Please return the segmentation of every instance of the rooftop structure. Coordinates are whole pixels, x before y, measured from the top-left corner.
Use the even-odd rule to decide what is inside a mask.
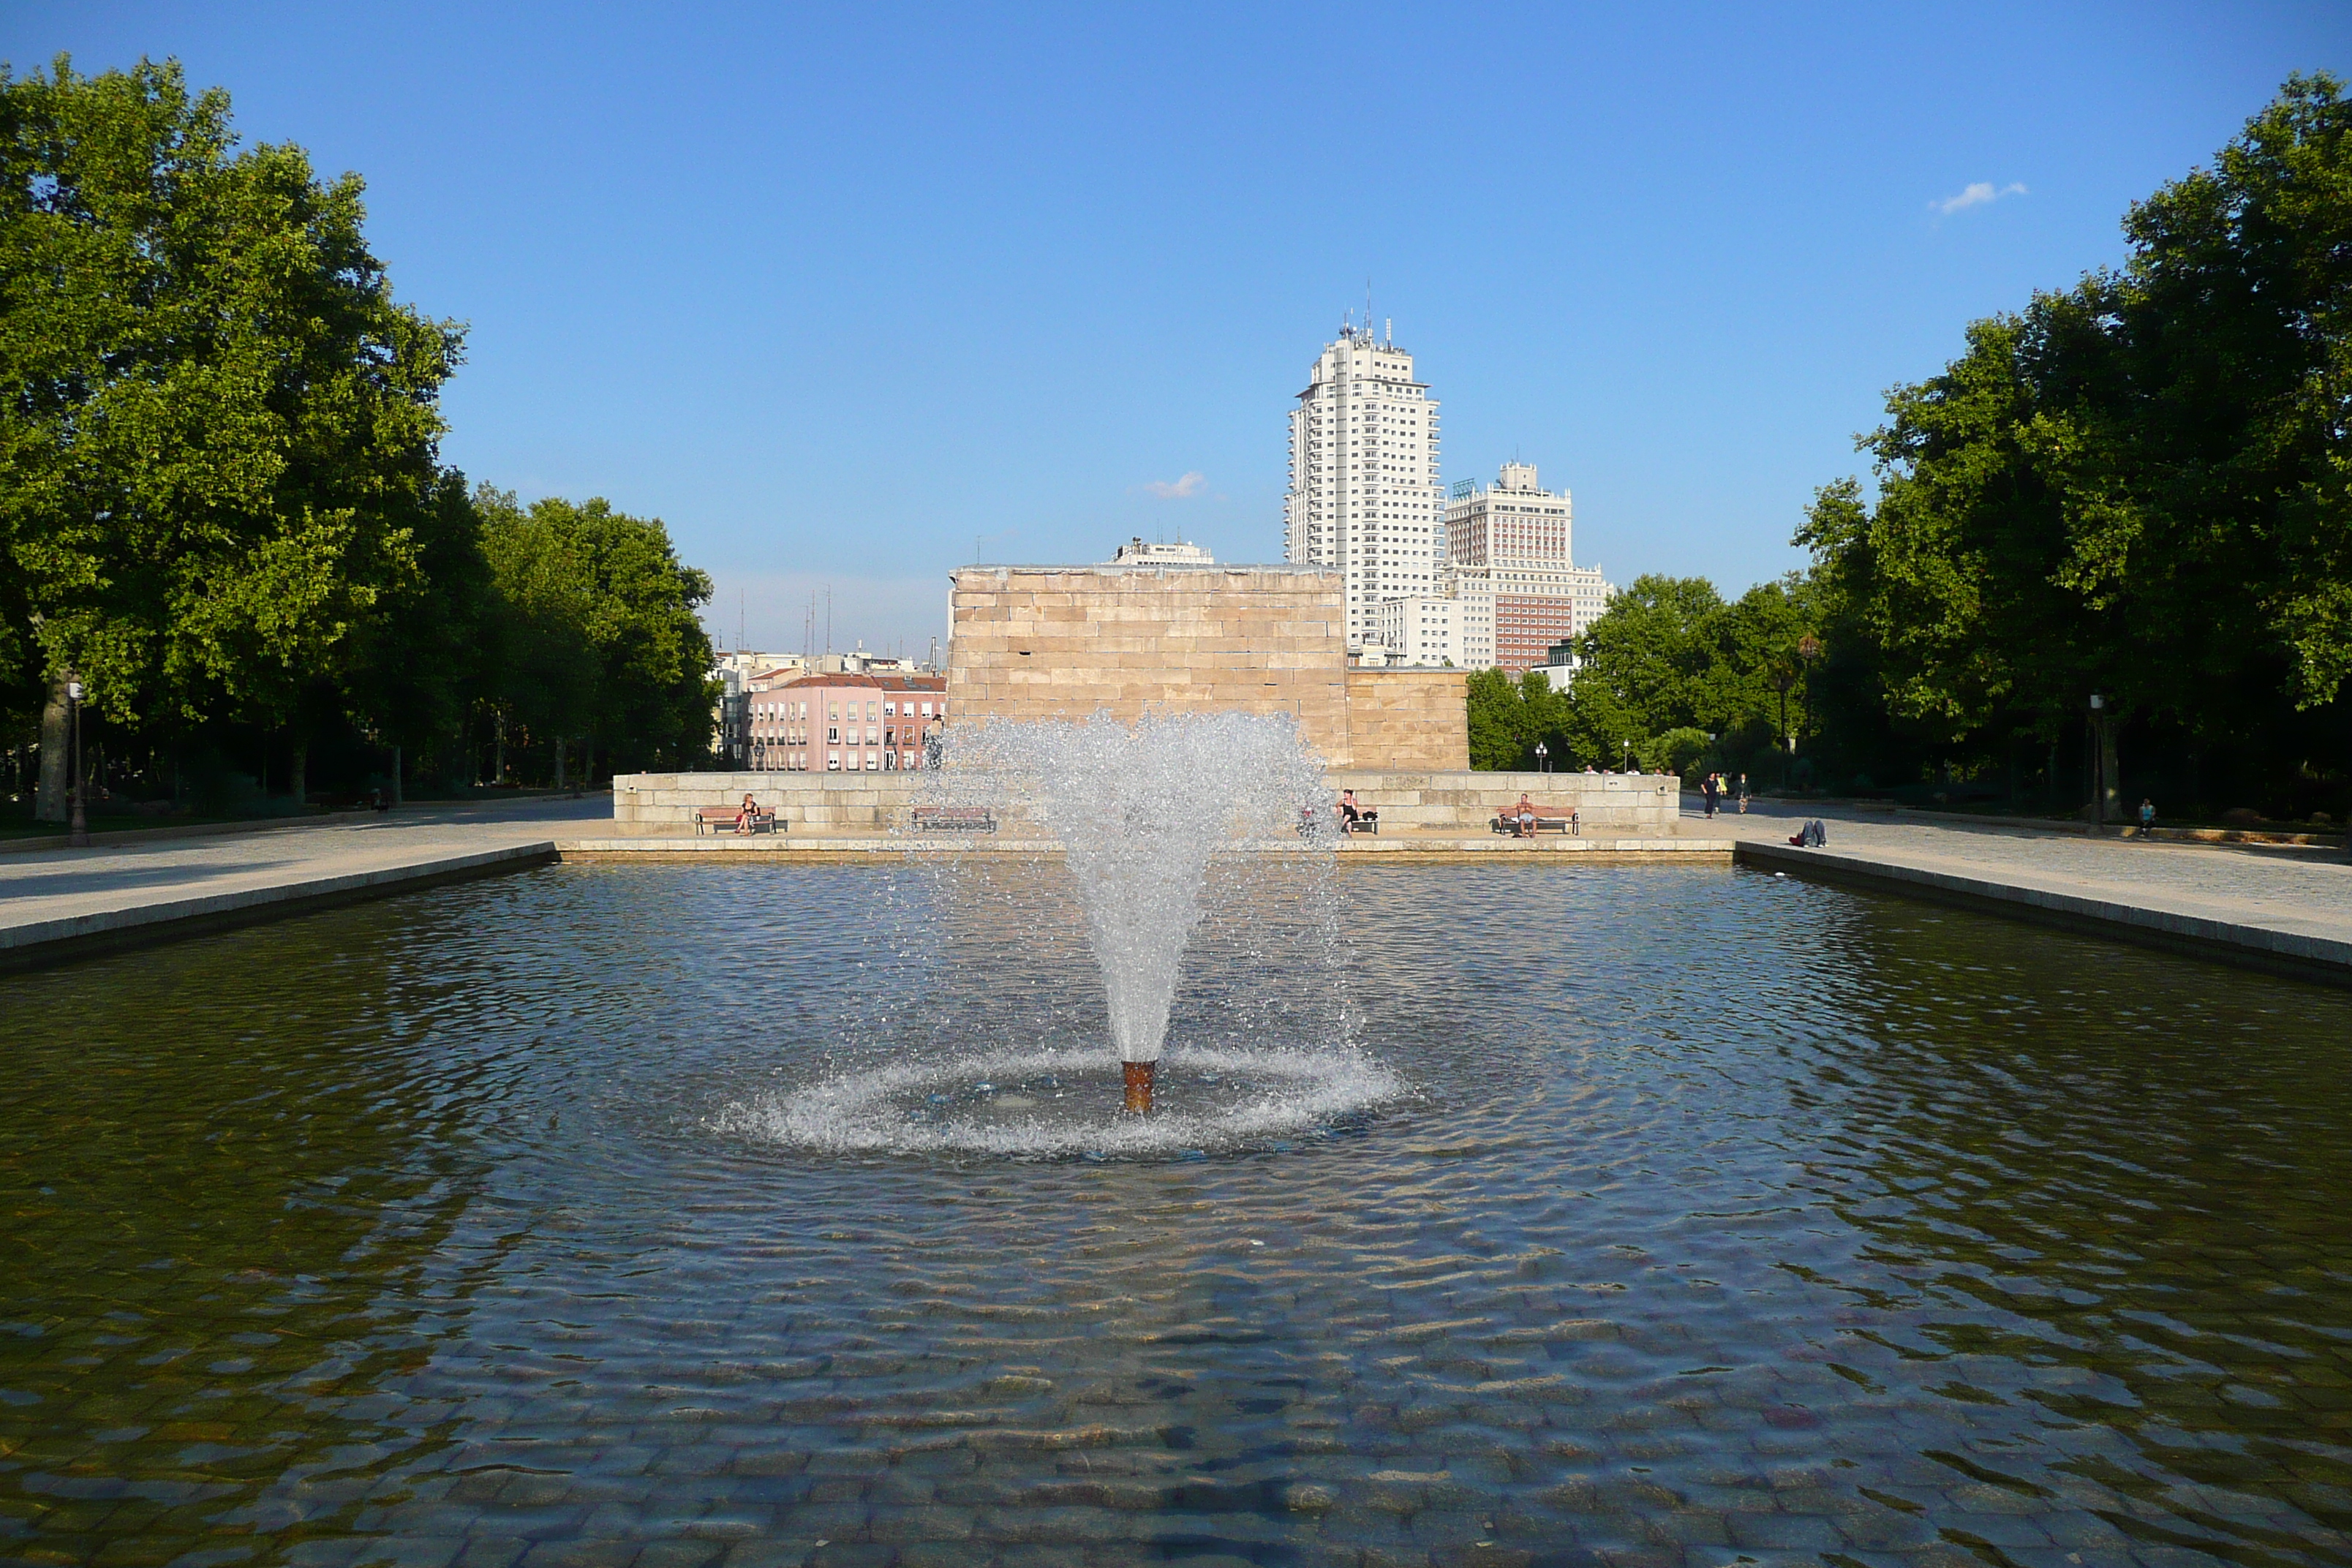
[[[1178,540],[1171,542],[1147,542],[1138,535],[1117,548],[1109,564],[1153,565],[1160,564],[1213,565],[1213,556],[1204,546]]]

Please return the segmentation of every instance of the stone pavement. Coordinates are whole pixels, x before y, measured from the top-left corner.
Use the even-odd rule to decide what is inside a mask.
[[[554,859],[553,840],[590,828],[610,830],[610,801],[599,793],[576,800],[537,800],[499,806],[410,807],[389,815],[349,814],[234,837],[158,837],[137,845],[44,851],[0,858],[0,967],[17,966],[161,934],[154,927],[174,926],[173,935],[437,879],[483,874],[513,863]]]
[[[2352,983],[2352,868],[2340,850],[2138,841],[2029,828],[1939,823],[1841,808],[1755,802],[1748,816],[1724,813],[1709,821],[1687,795],[1681,832],[1734,840],[1743,863],[1932,896],[2219,957],[2240,959],[2342,984]],[[1830,842],[1821,849],[1790,848],[1786,840],[1808,816],[1823,818]]]

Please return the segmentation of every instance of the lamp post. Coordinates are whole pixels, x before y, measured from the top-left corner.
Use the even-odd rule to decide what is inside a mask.
[[[1548,748],[1545,743],[1539,741],[1533,749],[1538,763],[1539,773],[1548,773]]]
[[[1795,648],[1802,662],[1804,695],[1803,714],[1810,730],[1813,715],[1811,688],[1811,672],[1822,649],[1822,644],[1810,632],[1800,637]],[[1793,759],[1795,750],[1795,741],[1792,733],[1790,742],[1790,755]]]
[[[84,687],[77,677],[69,677],[68,684],[72,726],[72,761],[73,784],[70,794],[70,813],[68,829],[68,846],[88,847],[89,840],[86,813],[79,712],[84,695]]]
[[[2104,696],[2095,692],[2088,697],[2093,759],[2092,772],[2093,779],[2094,834],[2104,829],[2105,795],[2104,729]]]

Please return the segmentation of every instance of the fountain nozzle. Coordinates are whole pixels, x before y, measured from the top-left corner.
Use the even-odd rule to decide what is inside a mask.
[[[1125,1089],[1124,1110],[1129,1114],[1148,1115],[1152,1110],[1154,1077],[1156,1063],[1150,1061],[1128,1061],[1123,1064]]]

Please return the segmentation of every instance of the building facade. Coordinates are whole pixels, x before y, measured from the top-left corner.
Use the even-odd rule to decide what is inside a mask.
[[[1464,656],[1461,601],[1435,594],[1385,600],[1375,610],[1372,637],[1366,647],[1377,644],[1383,661],[1389,666],[1470,668]]]
[[[848,673],[814,673],[747,695],[748,764],[752,771],[813,772],[885,772],[914,769],[925,765],[928,738],[948,715],[945,676]]]
[[[1603,612],[1612,590],[1597,568],[1578,568],[1571,561],[1572,503],[1570,493],[1543,490],[1534,464],[1503,464],[1496,485],[1486,489],[1467,481],[1457,485],[1445,512],[1443,592],[1459,604],[1463,663],[1472,668],[1499,668],[1515,674],[1543,665],[1552,645],[1575,637]]]
[[[1344,593],[1344,636],[1350,649],[1374,640],[1378,606],[1385,600],[1436,591],[1445,500],[1439,479],[1439,404],[1415,377],[1412,356],[1365,327],[1344,326],[1337,342],[1325,345],[1291,411],[1289,489],[1286,498],[1286,560],[1295,564],[1322,567],[1339,573]]]

